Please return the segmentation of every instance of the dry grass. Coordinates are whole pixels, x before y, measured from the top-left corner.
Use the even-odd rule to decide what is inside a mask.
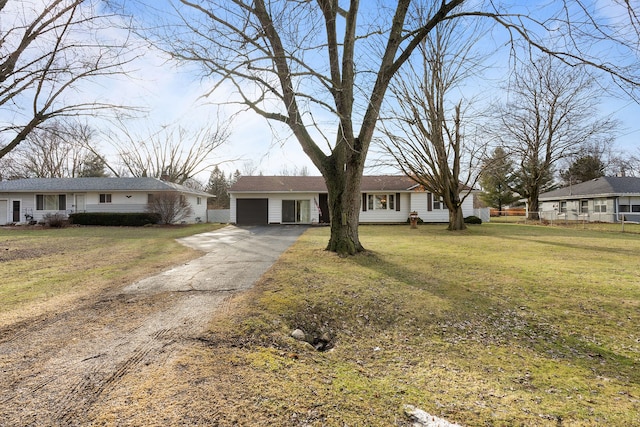
[[[147,425],[176,424],[310,426],[375,426],[410,425],[401,409],[403,404],[413,404],[431,413],[468,426],[557,425],[561,426],[640,425],[640,337],[637,326],[640,322],[639,235],[508,224],[485,224],[456,235],[445,231],[442,226],[400,227],[361,227],[361,239],[370,252],[344,260],[320,249],[327,241],[327,229],[311,229],[287,252],[253,290],[235,299],[227,312],[216,318],[208,335],[195,341],[179,359],[166,366],[149,368],[128,385],[138,398],[134,406],[118,405],[98,419],[118,424]],[[334,349],[322,353],[288,336],[297,327],[314,336],[330,333]]]
[[[110,287],[122,285],[195,257],[198,253],[175,242],[175,238],[219,228],[221,225],[203,224],[185,227],[158,227],[140,228],[118,227],[74,227],[61,229],[41,228],[0,229],[0,326],[12,321],[38,314]]]

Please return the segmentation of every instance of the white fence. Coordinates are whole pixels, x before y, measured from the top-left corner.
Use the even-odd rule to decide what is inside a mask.
[[[207,210],[207,223],[229,223],[230,219],[230,209],[215,209],[213,210]]]
[[[483,222],[489,222],[490,220],[490,208],[474,208],[474,212],[473,215],[479,217],[482,221]]]

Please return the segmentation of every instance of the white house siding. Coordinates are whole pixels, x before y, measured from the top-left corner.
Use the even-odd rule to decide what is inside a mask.
[[[408,218],[410,211],[410,193],[400,193],[400,210],[392,209],[381,209],[383,210],[369,209],[363,211],[361,206],[359,220],[360,223],[394,223],[405,222]],[[393,192],[389,193],[377,192],[368,192],[367,195],[386,194],[396,194]]]
[[[481,217],[478,213],[474,208],[473,203],[473,196],[471,193],[469,196],[468,195],[462,205],[463,216],[465,217],[473,215]]]
[[[237,224],[237,219],[236,198],[235,194],[231,193],[230,194],[230,200],[229,219],[229,223],[233,224]]]
[[[626,221],[640,222],[640,197],[636,196],[622,196],[624,197],[619,197],[617,201],[620,214],[619,219],[623,216]],[[628,212],[623,212],[619,207],[624,205],[628,206]]]
[[[319,193],[244,193],[237,195],[232,193],[230,199],[230,211],[229,220],[232,224],[237,222],[237,199],[263,199],[268,198],[268,224],[278,224],[282,223],[282,200],[305,200],[309,201],[309,223],[319,223],[319,214],[317,204],[319,201]]]
[[[206,197],[199,196],[193,195],[186,195],[188,201],[191,205],[193,210],[193,214],[184,220],[188,223],[207,222],[207,201]],[[198,199],[200,200],[200,204],[198,204]]]
[[[419,218],[423,219],[424,222],[429,214],[428,207],[428,198],[427,193],[421,192],[413,192],[409,193],[410,199],[409,213],[414,211],[417,212]]]
[[[85,193],[85,211],[90,212],[129,213],[146,212],[149,193],[145,192],[109,193]],[[207,201],[205,197],[198,196],[194,195],[184,194],[193,210],[193,214],[181,220],[188,223],[205,222],[206,220]],[[100,194],[111,194],[111,203],[100,203]],[[200,197],[201,204],[197,204],[197,197]]]
[[[271,224],[277,224],[282,223],[282,200],[305,200],[309,202],[309,211],[304,213],[309,216],[309,222],[305,223],[319,223],[319,213],[318,209],[319,197],[319,193],[290,193],[288,194],[274,194],[269,199],[269,213],[268,222]]]
[[[148,198],[148,193],[139,193],[132,192],[124,193],[106,192],[94,193],[85,193],[85,211],[93,213],[97,212],[120,213],[127,213],[144,212],[146,209]],[[100,203],[100,194],[111,194],[111,203]]]
[[[540,203],[540,218],[547,221],[579,221],[602,222],[617,222],[617,211],[616,198],[605,198],[588,199],[565,200],[545,201]],[[605,200],[606,212],[595,212],[595,200]],[[581,206],[583,201],[587,201],[587,211],[583,212]],[[566,202],[566,212],[560,212],[561,206],[561,202]]]
[[[432,210],[429,212],[428,193],[422,192],[400,193],[400,211],[390,210],[369,210],[360,212],[360,223],[395,223],[406,222],[411,212],[416,211],[418,215],[424,222],[431,223],[447,223],[449,220],[449,213],[446,207],[442,203],[440,209],[435,209],[432,203]],[[464,216],[474,215],[473,202],[473,197],[467,197],[463,203],[462,209]],[[366,194],[378,194],[374,192]]]
[[[425,192],[411,192],[411,211],[417,211],[419,218],[428,223],[448,223],[449,219],[449,211],[443,203],[440,203],[440,209],[435,209],[432,198],[432,211],[428,209],[429,205],[428,201],[429,193]],[[462,208],[463,216],[466,217],[474,214],[473,201],[473,196],[467,196],[463,203]]]
[[[78,211],[85,212],[101,212],[124,213],[146,212],[148,192],[129,192],[125,193],[109,192],[102,193],[56,193],[54,195],[64,194],[66,198],[66,210],[36,210],[36,194],[32,193],[16,193],[0,195],[0,200],[6,200],[7,204],[0,204],[0,208],[4,211],[0,213],[0,222],[4,224],[11,222],[13,201],[17,200],[21,202],[20,222],[26,222],[28,214],[36,221],[42,221],[47,214],[64,214],[65,216]],[[201,196],[201,205],[197,204],[197,195],[186,195],[195,213],[184,220],[189,223],[196,222],[196,218],[200,218],[202,222],[206,221],[206,198]],[[76,195],[85,195],[85,210],[79,209],[74,205]],[[99,194],[112,194],[111,203],[99,203]],[[36,193],[39,194],[53,194],[55,193]]]
[[[427,222],[436,222],[447,223],[449,218],[447,209],[443,206],[439,209],[428,211],[427,192],[405,192],[400,194],[400,210],[390,209],[382,210],[368,209],[364,211],[360,208],[359,219],[360,223],[402,223],[406,222],[411,211],[417,211],[420,218]],[[282,224],[282,200],[309,200],[310,212],[310,223],[319,223],[319,214],[317,204],[319,200],[319,193],[251,193],[231,194],[229,222],[237,223],[237,199],[268,199],[268,224]],[[466,216],[474,214],[472,197],[468,197],[463,204],[463,214]],[[367,192],[367,194],[384,194],[381,192]]]
[[[0,194],[0,200],[6,201],[6,203],[0,203],[0,207],[3,211],[0,215],[0,220],[3,220],[2,225],[13,222],[13,201],[20,201],[20,222],[26,222],[27,220],[26,215],[34,215],[35,219],[37,214],[35,210],[35,197],[33,194],[23,193],[6,193],[4,194]],[[38,211],[42,213],[47,211]]]

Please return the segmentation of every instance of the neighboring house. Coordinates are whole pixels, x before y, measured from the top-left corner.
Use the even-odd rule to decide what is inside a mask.
[[[231,187],[229,191],[231,200],[230,222],[240,225],[277,224],[308,224],[329,223],[328,194],[324,179],[320,176],[241,176]],[[433,223],[447,223],[449,218],[446,206],[430,192],[425,191],[407,176],[363,176],[361,186],[360,223],[406,223],[411,211],[416,211],[423,221]],[[473,197],[468,197],[463,204],[463,211],[466,216],[473,214]]]
[[[630,177],[602,177],[541,194],[539,198],[541,219],[552,220],[577,220],[595,222],[618,222],[622,220],[640,222],[640,178]]]
[[[76,212],[145,212],[149,198],[154,194],[166,192],[178,192],[185,197],[192,207],[194,212],[185,222],[192,223],[206,220],[207,198],[213,196],[207,193],[191,189],[184,186],[154,178],[41,178],[0,181],[0,225],[42,220],[46,214],[61,213],[66,215]]]

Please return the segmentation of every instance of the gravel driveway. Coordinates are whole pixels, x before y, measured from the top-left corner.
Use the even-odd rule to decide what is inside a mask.
[[[249,288],[306,229],[301,226],[277,226],[241,228],[230,226],[216,231],[179,239],[182,244],[204,251],[205,255],[188,263],[124,287],[117,292],[105,293],[94,299],[80,302],[74,306],[61,308],[59,312],[0,330],[0,426],[83,425],[92,423],[88,416],[93,405],[104,404],[101,397],[118,388],[120,378],[133,374],[144,365],[164,363],[205,330],[214,312],[223,308],[225,300],[232,294]]]

